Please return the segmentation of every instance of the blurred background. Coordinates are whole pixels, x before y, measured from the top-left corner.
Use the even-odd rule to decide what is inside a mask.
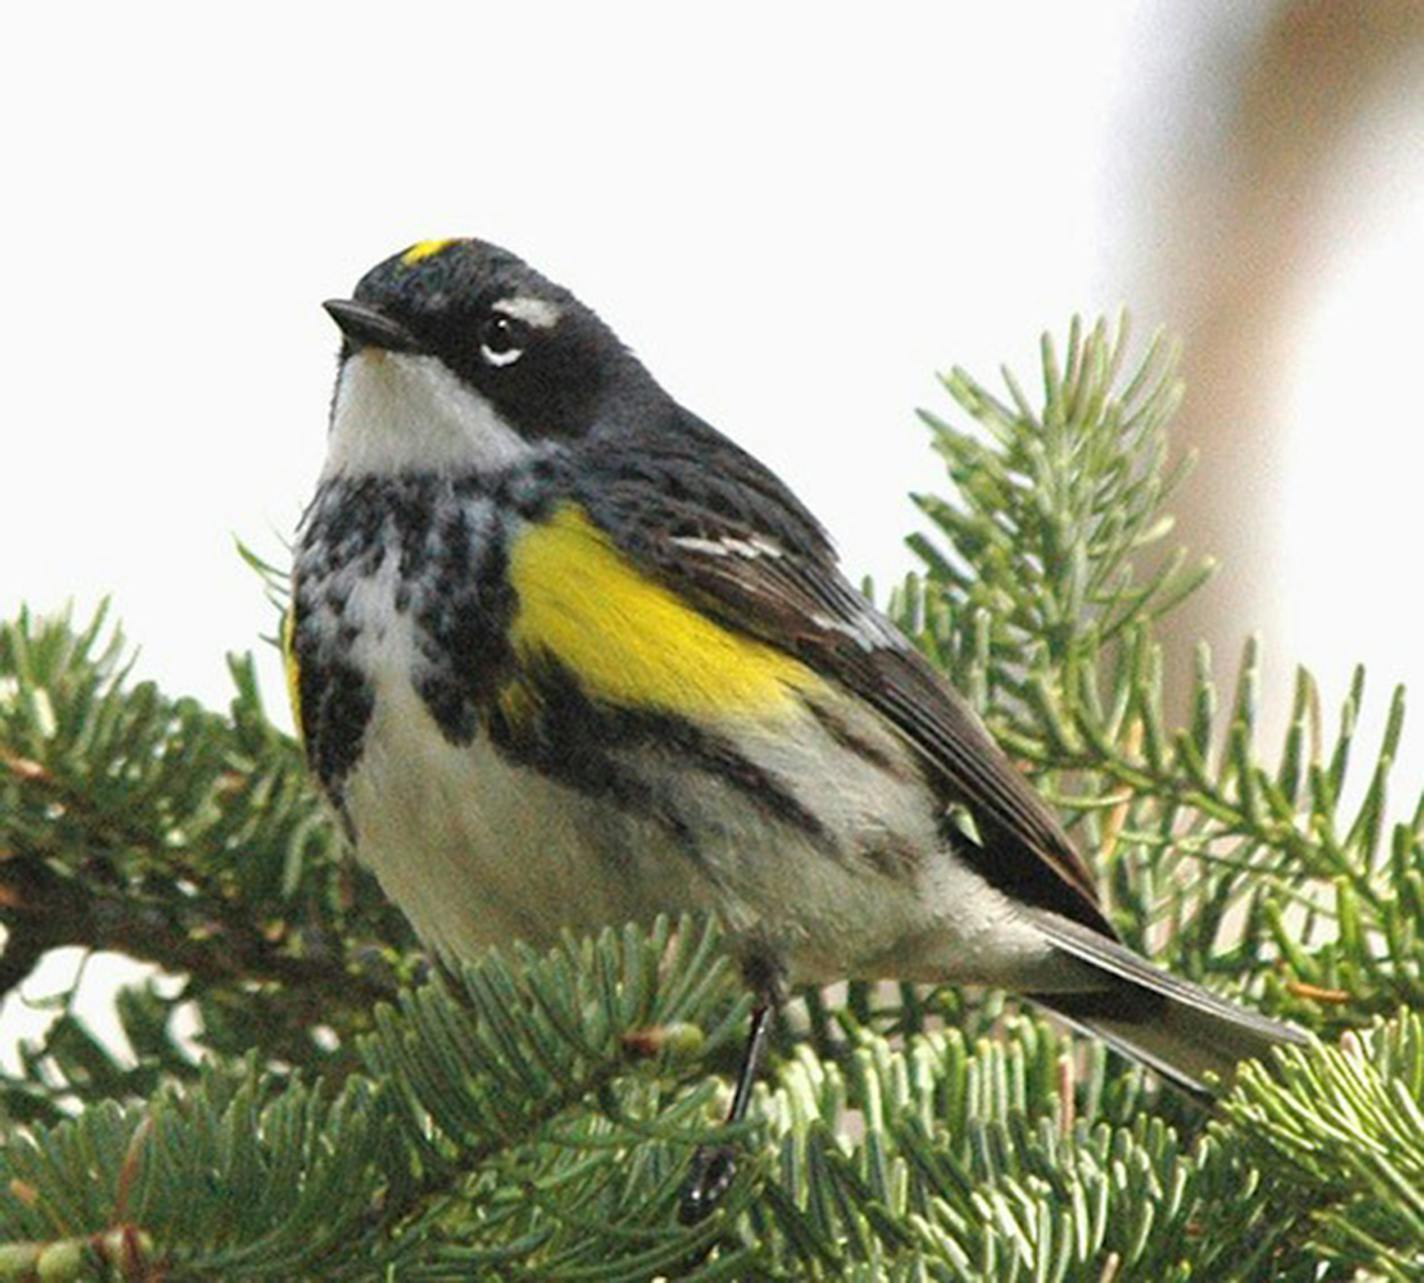
[[[1405,0],[1101,2],[884,5],[872,21],[811,4],[268,6],[24,6],[5,18],[0,95],[6,120],[5,416],[0,464],[0,610],[92,606],[106,594],[140,654],[138,674],[218,705],[229,693],[223,652],[251,648],[276,621],[234,538],[278,562],[320,466],[336,338],[320,308],[378,259],[422,237],[473,233],[511,247],[600,310],[674,394],[776,467],[836,533],[848,568],[888,586],[913,564],[900,541],[916,520],[905,494],[944,485],[913,406],[945,407],[932,375],[955,362],[987,378],[1001,361],[1031,375],[1039,330],[1127,303],[1143,337],[1162,324],[1183,338],[1188,395],[1174,439],[1202,461],[1178,499],[1181,540],[1222,560],[1222,574],[1176,621],[1174,671],[1184,676],[1198,636],[1231,661],[1250,632],[1265,639],[1267,723],[1279,725],[1295,662],[1309,664],[1337,698],[1356,660],[1371,670],[1366,727],[1379,728],[1392,683],[1424,677],[1419,579],[1424,413],[1413,377],[1424,341],[1424,6]],[[1411,791],[1424,773],[1424,732],[1406,730],[1401,783]],[[2,1013],[6,1044],[45,1015],[12,1000]],[[273,715],[286,722],[276,656],[264,647],[263,674]]]

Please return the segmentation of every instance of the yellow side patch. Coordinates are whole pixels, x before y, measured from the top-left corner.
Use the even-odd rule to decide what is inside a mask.
[[[802,663],[769,646],[720,626],[632,565],[576,505],[565,504],[548,521],[526,530],[511,548],[509,571],[519,604],[511,630],[516,651],[526,656],[547,652],[572,673],[590,696],[612,704],[665,711],[698,720],[721,717],[767,717],[794,710],[796,692],[819,688],[821,680]],[[528,692],[509,691],[505,696],[512,712],[528,698]]]
[[[427,258],[434,256],[456,242],[458,238],[441,238],[420,241],[409,248],[401,256],[401,263],[406,266],[411,266]]]
[[[295,649],[295,601],[289,605],[283,618],[280,635],[288,697],[299,742],[304,740],[300,693],[300,673],[299,662]]]

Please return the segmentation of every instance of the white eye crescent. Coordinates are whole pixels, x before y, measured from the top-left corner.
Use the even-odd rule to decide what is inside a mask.
[[[505,367],[513,364],[523,355],[529,338],[528,327],[518,319],[503,315],[493,315],[485,320],[480,329],[480,355],[487,364],[496,367]]]

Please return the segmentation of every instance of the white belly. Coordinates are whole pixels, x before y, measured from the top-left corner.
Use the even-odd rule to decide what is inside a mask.
[[[519,938],[540,946],[554,941],[563,927],[585,933],[612,924],[709,907],[708,890],[684,855],[669,847],[656,825],[610,814],[607,807],[498,754],[483,734],[467,747],[448,743],[407,681],[379,691],[362,759],[347,788],[347,808],[357,835],[357,851],[429,946],[454,958],[470,959],[487,946]]]
[[[901,880],[856,858],[834,858],[786,824],[768,822],[721,782],[689,777],[684,795],[693,818],[707,817],[696,860],[655,821],[628,814],[501,757],[483,736],[465,748],[448,744],[408,682],[380,689],[361,762],[347,788],[347,808],[358,837],[358,853],[430,948],[454,959],[472,960],[486,947],[522,939],[539,947],[554,942],[563,928],[586,934],[610,925],[714,907],[735,936],[775,950],[784,960],[791,983],[822,983],[849,977],[1029,983],[1048,953],[1039,933],[1008,900],[947,850],[931,850],[921,869]],[[854,812],[858,799],[843,766],[833,792],[844,812]],[[895,793],[880,776],[880,791]]]
[[[649,749],[630,752],[623,762],[675,803],[696,840],[694,852],[657,819],[583,793],[499,755],[482,730],[468,746],[450,744],[411,683],[412,645],[409,620],[389,607],[392,567],[363,582],[353,595],[353,609],[366,627],[353,655],[373,687],[374,702],[359,761],[343,792],[359,855],[430,948],[464,961],[517,938],[538,946],[553,942],[565,927],[579,934],[663,915],[715,908],[734,936],[781,958],[792,982],[823,983],[846,977],[974,981],[1029,985],[1050,954],[1041,934],[1010,901],[946,848],[929,790],[914,771],[890,774],[840,744],[810,715],[772,727],[738,728],[734,740],[757,766],[791,787],[804,808],[824,821],[835,849],[761,810],[734,785]],[[865,714],[853,729],[888,754],[904,751]],[[899,865],[883,856],[891,847],[904,855]]]

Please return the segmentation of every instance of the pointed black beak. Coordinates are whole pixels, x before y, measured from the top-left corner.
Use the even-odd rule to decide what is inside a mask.
[[[389,317],[377,307],[359,301],[334,299],[323,302],[323,307],[334,320],[353,349],[370,346],[397,352],[414,352],[420,350],[420,345],[415,337],[406,327]]]

